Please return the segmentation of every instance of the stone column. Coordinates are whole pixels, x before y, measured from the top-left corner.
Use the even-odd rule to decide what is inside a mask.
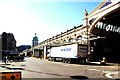
[[[2,38],[0,34],[0,60],[2,60]]]
[[[33,55],[32,53],[33,57],[35,54],[34,53],[34,49],[32,49],[32,50]]]
[[[48,47],[44,46],[44,59],[46,59],[46,54],[47,48]]]

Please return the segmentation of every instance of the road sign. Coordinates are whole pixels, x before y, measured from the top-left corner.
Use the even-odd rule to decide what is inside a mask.
[[[0,80],[21,80],[21,72],[0,72]]]

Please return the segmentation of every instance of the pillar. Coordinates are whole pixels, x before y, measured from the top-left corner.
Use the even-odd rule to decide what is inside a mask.
[[[2,38],[0,34],[0,60],[2,60]]]
[[[44,59],[46,59],[46,56],[47,46],[44,46]]]
[[[32,49],[32,50],[33,55],[32,53],[33,57],[35,54],[34,53],[34,49]]]

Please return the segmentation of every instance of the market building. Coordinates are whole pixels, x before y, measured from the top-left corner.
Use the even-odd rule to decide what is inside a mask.
[[[98,61],[103,57],[105,57],[106,58],[108,62],[119,62],[119,54],[120,46],[119,48],[120,42],[120,22],[119,24],[120,18],[120,1],[118,0],[104,0],[104,2],[102,2],[88,15],[83,19],[86,20],[86,25],[84,25],[89,27],[89,31],[87,31],[98,39],[96,39],[90,40],[90,47],[92,50],[91,49],[92,60],[97,61]]]
[[[104,56],[107,60],[107,62],[119,62],[119,54],[120,46],[119,48],[120,42],[120,22],[119,24],[120,18],[120,1],[118,0],[103,0],[89,15],[85,9],[84,14],[83,22],[82,24],[78,26],[74,26],[73,28],[59,34],[43,41],[39,43],[35,46],[31,48],[31,50],[38,49],[40,49],[43,55],[44,55],[44,59],[46,59],[47,52],[50,47],[53,46],[58,46],[62,45],[71,44],[75,43],[88,45],[88,51],[89,57],[91,61],[100,61]]]

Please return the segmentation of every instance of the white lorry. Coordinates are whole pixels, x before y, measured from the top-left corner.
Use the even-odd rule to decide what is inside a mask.
[[[59,60],[66,63],[73,63],[80,62],[78,63],[82,62],[83,63],[84,62],[85,63],[88,56],[88,50],[87,45],[75,44],[69,44],[71,45],[66,45],[57,47],[53,47],[51,48],[49,53],[48,56],[48,60],[54,61]]]

